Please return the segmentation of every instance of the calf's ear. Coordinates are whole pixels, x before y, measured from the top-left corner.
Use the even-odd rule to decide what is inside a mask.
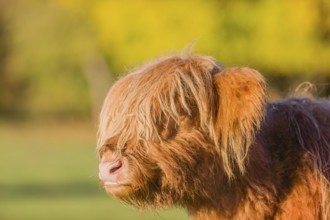
[[[265,82],[263,77],[258,71],[248,68],[227,68],[215,74],[213,79],[217,95],[217,111],[214,123],[215,134],[218,134],[218,144],[219,152],[223,160],[224,170],[229,178],[234,177],[235,170],[237,170],[244,174],[247,154],[250,146],[254,140],[255,133],[260,126],[264,115],[265,91]]]

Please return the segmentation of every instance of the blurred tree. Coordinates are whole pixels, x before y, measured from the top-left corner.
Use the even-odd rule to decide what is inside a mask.
[[[171,54],[182,48],[190,42],[197,40],[197,47],[202,50],[207,51],[216,45],[214,41],[213,35],[217,23],[216,19],[215,1],[185,1],[181,0],[175,1],[152,1],[148,0],[132,1],[127,0],[119,1],[101,1],[95,1],[86,15],[91,24],[94,28],[99,41],[106,54],[115,73],[120,73],[127,67],[136,65],[157,55],[162,55]]]
[[[83,74],[81,74],[81,64],[83,57],[87,56],[91,50],[95,51],[95,45],[87,25],[82,22],[79,14],[70,13],[47,1],[39,0],[35,0],[27,2],[23,0],[16,0],[12,1],[8,1],[5,10],[5,15],[8,21],[7,28],[11,30],[11,41],[6,43],[10,50],[10,55],[7,60],[7,70],[12,78],[17,79],[25,79],[26,85],[24,101],[24,113],[31,116],[45,116],[52,115],[58,117],[69,115],[74,115],[80,117],[88,116],[90,112],[90,103],[87,86],[88,86]],[[12,100],[19,103],[22,100]]]
[[[7,94],[5,94],[8,90],[6,80],[7,82],[7,75],[5,72],[5,66],[8,50],[6,40],[7,42],[7,36],[6,36],[4,20],[2,11],[4,7],[4,2],[0,2],[0,112],[5,112],[7,108],[6,100]]]
[[[316,29],[317,27],[316,32],[318,32],[320,36],[322,41],[324,41],[328,43],[330,42],[330,2],[327,0],[317,0],[318,17],[317,22]]]
[[[92,111],[96,116],[102,99],[112,79],[124,73],[126,69],[158,55],[173,54],[191,42],[196,41],[196,51],[214,56],[226,66],[251,66],[268,75],[269,83],[283,91],[301,81],[307,79],[317,83],[325,83],[324,94],[329,95],[330,61],[330,8],[328,0],[235,0],[209,1],[195,0],[160,1],[144,0],[135,1],[97,0],[93,1],[85,0],[2,0],[0,22],[0,63],[0,114],[11,112],[23,112],[27,115],[60,117],[67,116],[88,117]]]
[[[128,1],[106,1],[98,0],[88,4],[89,10],[85,12],[87,19],[94,28],[102,48],[115,72],[122,72],[125,66],[130,66],[152,57],[160,51],[172,52],[183,47],[192,40],[197,39],[196,51],[211,54],[227,65],[250,65],[276,75],[294,75],[311,76],[318,73],[318,67],[323,66],[328,75],[330,68],[329,56],[330,48],[328,44],[314,37],[317,33],[326,30],[325,24],[321,25],[319,21],[327,22],[319,9],[317,1],[311,0],[302,1],[294,0],[266,0],[200,1],[196,0],[187,2],[182,0],[174,1],[158,1],[142,0],[138,2]],[[324,11],[325,0],[318,0],[323,2],[321,7]]]

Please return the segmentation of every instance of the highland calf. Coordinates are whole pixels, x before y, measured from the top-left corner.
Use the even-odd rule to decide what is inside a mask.
[[[192,218],[202,220],[231,219],[250,220],[269,219],[330,219],[330,102],[326,100],[315,100],[304,98],[292,98],[275,102],[266,102],[264,78],[255,70],[247,68],[223,68],[212,57],[192,55],[188,57],[173,56],[154,60],[142,67],[135,70],[114,84],[106,97],[100,116],[97,147],[100,157],[99,178],[106,191],[113,196],[140,208],[160,208],[172,206],[178,206],[186,208]]]

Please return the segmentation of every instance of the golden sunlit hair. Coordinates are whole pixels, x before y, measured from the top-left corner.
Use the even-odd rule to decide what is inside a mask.
[[[264,85],[264,79],[257,71],[247,68],[232,68],[224,69],[211,57],[195,55],[184,56],[172,56],[154,60],[133,71],[127,76],[118,81],[111,89],[106,98],[100,116],[98,136],[98,150],[107,144],[109,140],[116,138],[115,150],[119,153],[126,147],[127,143],[133,140],[148,143],[162,143],[166,140],[172,129],[176,129],[183,117],[198,122],[201,130],[213,143],[215,154],[219,155],[223,164],[223,168],[228,178],[235,178],[234,169],[238,169],[243,174],[245,170],[245,161],[250,145],[254,142],[255,133],[258,129],[263,118],[265,98]],[[145,144],[139,148],[139,152],[148,152],[150,144]],[[175,125],[170,125],[173,120]]]

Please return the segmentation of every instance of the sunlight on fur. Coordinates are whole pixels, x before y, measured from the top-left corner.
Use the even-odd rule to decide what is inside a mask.
[[[104,102],[100,116],[97,147],[101,159],[99,178],[106,191],[115,197],[139,208],[165,208],[171,206],[185,207],[194,219],[302,219],[308,216],[312,219],[329,219],[330,135],[330,104],[328,100],[315,100],[304,98],[293,98],[271,103],[266,101],[265,92],[265,80],[258,71],[245,67],[224,68],[211,57],[199,55],[172,56],[156,59],[134,70],[113,85]]]

